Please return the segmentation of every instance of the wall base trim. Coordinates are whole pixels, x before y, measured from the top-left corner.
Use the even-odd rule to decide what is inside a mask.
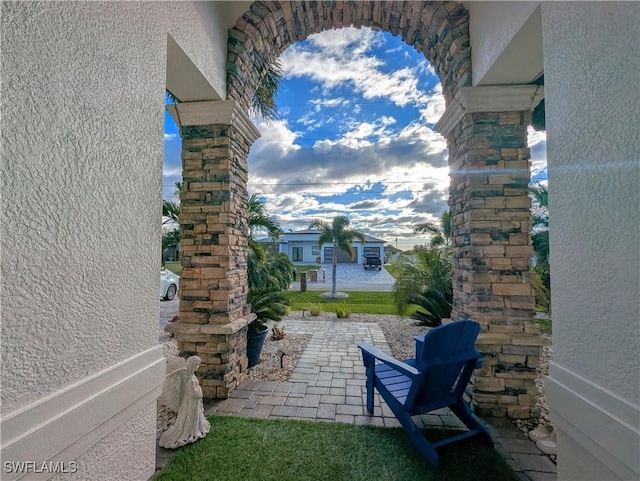
[[[165,361],[162,345],[154,347],[7,415],[0,421],[1,439],[0,453],[4,464],[8,461],[61,462],[67,463],[76,459],[128,419],[156,400],[160,393],[165,376]],[[23,479],[27,473],[6,473],[3,465],[3,480]],[[48,479],[56,473],[28,473],[28,480]]]
[[[552,362],[546,384],[546,397],[549,403],[552,420],[557,427],[568,434],[571,438],[622,479],[640,479],[640,461],[638,457],[640,450],[640,406],[634,405],[560,365]],[[562,448],[560,444],[558,458],[562,462]]]

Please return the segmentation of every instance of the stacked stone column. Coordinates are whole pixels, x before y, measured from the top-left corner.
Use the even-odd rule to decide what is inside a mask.
[[[251,145],[259,135],[244,112],[233,100],[185,103],[180,103],[168,109],[180,128],[182,139],[183,187],[181,194],[180,222],[182,271],[180,285],[180,308],[179,321],[169,325],[166,330],[173,333],[182,357],[199,356],[202,362],[196,374],[201,382],[204,398],[226,398],[244,377],[247,366],[246,345],[247,325],[255,316],[250,314],[246,302],[247,288],[247,242],[248,234],[247,185],[248,176],[247,157]]]
[[[539,410],[535,407],[537,391],[535,381],[543,339],[535,322],[535,302],[530,265],[533,252],[530,237],[532,225],[528,187],[530,179],[529,152],[527,145],[527,127],[530,122],[530,113],[539,100],[541,87],[533,86],[463,88],[436,127],[448,139],[451,182],[449,199],[454,250],[454,309],[451,317],[458,319],[467,317],[478,321],[482,327],[476,347],[483,355],[483,367],[475,372],[473,387],[473,403],[478,414],[522,418],[539,417]]]

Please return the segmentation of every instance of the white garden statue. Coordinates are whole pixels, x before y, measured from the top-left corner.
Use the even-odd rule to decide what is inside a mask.
[[[196,441],[204,437],[210,431],[210,425],[204,414],[202,390],[194,373],[202,362],[198,356],[191,356],[186,360],[180,357],[168,363],[167,370],[167,376],[164,383],[162,393],[158,399],[160,403],[177,412],[176,422],[164,432],[160,438],[159,445],[164,448],[174,449]]]

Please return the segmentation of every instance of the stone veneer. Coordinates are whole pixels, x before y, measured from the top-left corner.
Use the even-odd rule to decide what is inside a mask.
[[[534,254],[530,236],[532,222],[528,192],[530,176],[527,136],[531,105],[540,93],[536,86],[480,87],[464,89],[459,96],[455,107],[450,108],[438,125],[448,140],[451,183],[449,200],[454,244],[454,307],[452,319],[470,317],[482,325],[476,348],[483,354],[483,367],[475,372],[473,387],[473,401],[478,414],[522,418],[538,417],[540,413],[535,406],[537,393],[535,382],[543,341],[535,320],[535,302],[530,261]],[[491,108],[516,108],[520,110],[491,112]]]
[[[204,398],[225,398],[244,377],[247,366],[246,346],[247,324],[256,317],[250,313],[246,301],[247,289],[247,240],[248,236],[247,185],[248,170],[246,160],[251,144],[260,135],[244,112],[233,100],[183,103],[170,107],[170,112],[180,127],[182,136],[183,188],[181,195],[180,221],[182,270],[180,286],[180,320],[168,326],[166,331],[173,332],[182,356],[198,355],[202,361],[196,374],[201,381]]]
[[[383,1],[354,0],[349,1],[255,1],[229,31],[227,64],[228,78],[228,97],[234,99],[244,106],[248,107],[258,82],[270,64],[291,45],[321,31],[350,26],[358,28],[363,26],[386,31],[399,36],[409,45],[425,55],[442,81],[444,98],[448,103],[461,88],[471,84],[471,72],[468,12],[460,2]]]

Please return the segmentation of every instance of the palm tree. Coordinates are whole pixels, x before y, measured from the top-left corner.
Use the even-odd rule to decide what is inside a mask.
[[[531,235],[532,243],[536,257],[535,264],[533,269],[536,275],[535,281],[536,300],[536,304],[546,312],[550,312],[550,276],[549,253],[549,230],[548,207],[548,187],[538,184],[528,190],[532,200],[532,205],[531,209],[533,224],[533,231]]]
[[[442,318],[449,317],[453,298],[452,280],[453,266],[451,257],[446,251],[439,249],[424,249],[417,251],[415,261],[406,256],[401,256],[389,266],[389,270],[396,279],[394,286],[394,296],[399,315],[406,315],[411,305],[419,305],[424,311],[418,311],[410,316],[418,321],[422,325],[434,326],[440,324]]]
[[[278,94],[280,84],[284,79],[283,67],[279,59],[268,66],[263,76],[257,86],[256,91],[252,99],[250,107],[250,113],[263,119],[268,123],[278,118],[277,108],[275,104],[275,100]]]
[[[426,222],[418,224],[414,229],[414,233],[425,233],[430,234],[433,236],[430,243],[430,248],[438,248],[443,246],[447,248],[451,246],[451,236],[452,232],[450,211],[445,210],[440,219],[440,225],[437,225],[431,222]]]
[[[255,255],[258,260],[264,260],[266,255],[265,250],[255,238],[255,236],[261,233],[266,233],[275,241],[283,234],[283,230],[277,221],[269,215],[264,206],[256,194],[252,194],[247,201],[248,213],[248,224],[250,232],[248,242],[249,250]]]
[[[337,264],[337,250],[339,248],[349,253],[350,257],[353,258],[353,253],[351,246],[353,240],[358,239],[364,246],[365,240],[364,235],[357,231],[349,228],[350,222],[346,216],[338,216],[333,219],[331,224],[318,219],[312,221],[308,229],[320,229],[319,245],[328,244],[333,244],[332,261],[332,293],[331,297],[335,299],[337,296],[336,290]]]
[[[162,211],[163,220],[162,225],[167,225],[173,229],[164,234],[162,240],[162,250],[163,254],[167,248],[179,245],[180,239],[180,232],[176,225],[179,225],[179,217],[180,205],[179,201],[169,201],[163,200]],[[176,192],[177,196],[182,190],[183,182],[175,182]]]

